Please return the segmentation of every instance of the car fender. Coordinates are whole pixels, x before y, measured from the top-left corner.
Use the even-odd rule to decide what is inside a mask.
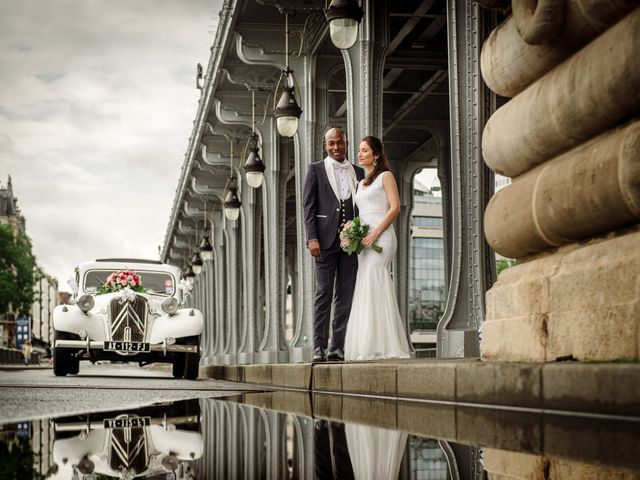
[[[89,432],[87,436],[83,439],[80,435],[68,438],[55,440],[53,446],[53,461],[59,465],[75,465],[85,456],[89,457],[93,460],[93,456],[99,456],[105,449],[108,438],[104,430],[94,430]]]
[[[165,454],[174,453],[180,460],[191,460],[201,458],[204,448],[204,442],[202,434],[198,432],[177,429],[175,430],[166,430],[163,426],[157,425],[152,425],[149,429],[154,447],[159,451]]]
[[[59,305],[54,308],[53,315],[53,327],[55,331],[69,332],[77,335],[81,330],[85,330],[91,339],[99,341],[106,340],[105,323],[104,315],[91,312],[85,314],[75,305]]]
[[[198,309],[179,309],[174,315],[162,315],[156,318],[152,324],[149,339],[149,343],[158,343],[163,342],[167,337],[178,338],[201,335],[203,330],[203,318],[202,314]]]

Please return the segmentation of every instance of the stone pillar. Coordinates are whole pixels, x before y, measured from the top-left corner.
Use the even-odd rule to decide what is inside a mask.
[[[640,65],[637,54],[640,44],[640,8],[627,13],[629,6],[621,1],[615,10],[607,10],[608,17],[621,19],[545,75],[537,77],[494,115],[486,126],[483,138],[483,155],[488,165],[515,178],[512,184],[496,194],[487,211],[486,225],[487,237],[497,252],[517,259],[517,265],[502,272],[499,279],[487,294],[487,320],[483,329],[482,356],[485,360],[532,361],[540,362],[567,359],[606,361],[640,359],[638,332],[640,328],[640,251],[637,247],[640,240],[640,166],[637,161],[640,153],[640,125],[638,121],[626,123],[640,113]],[[548,51],[558,50],[575,24],[570,14],[558,35],[545,38],[543,43]],[[491,58],[503,63],[510,55],[512,43],[492,42]],[[515,72],[507,71],[503,78],[514,78]],[[519,131],[518,126],[527,125],[526,131]],[[503,235],[508,228],[512,236]]]

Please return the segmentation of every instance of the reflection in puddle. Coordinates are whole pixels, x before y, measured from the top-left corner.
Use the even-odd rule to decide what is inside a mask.
[[[418,479],[441,480],[455,479],[576,478],[637,478],[633,472],[638,460],[637,424],[607,427],[597,423],[598,435],[627,441],[599,453],[592,447],[593,462],[571,456],[580,455],[579,448],[568,449],[562,444],[578,446],[581,432],[591,432],[595,426],[582,423],[577,431],[574,418],[567,424],[539,419],[543,430],[561,432],[545,439],[550,450],[542,454],[543,437],[532,442],[537,432],[523,427],[532,424],[530,419],[520,422],[511,416],[507,424],[495,413],[488,424],[486,416],[455,409],[438,411],[438,416],[430,418],[434,411],[413,406],[408,430],[416,435],[386,427],[388,420],[378,413],[359,423],[345,423],[327,419],[349,414],[364,418],[368,412],[383,412],[386,407],[365,399],[358,406],[346,401],[338,413],[319,418],[309,394],[245,394],[227,399],[203,399],[159,405],[128,411],[106,412],[8,424],[0,426],[0,473],[2,478],[95,480],[102,479],[274,479]],[[428,438],[430,428],[445,430],[436,420],[454,419],[454,429],[441,438]],[[482,427],[473,435],[471,426],[474,422]],[[598,437],[592,437],[591,445],[596,445]]]

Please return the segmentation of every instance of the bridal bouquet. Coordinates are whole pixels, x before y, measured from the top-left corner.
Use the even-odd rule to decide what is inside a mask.
[[[350,255],[353,253],[360,254],[365,246],[362,243],[363,238],[368,234],[369,229],[369,225],[362,225],[359,217],[354,217],[353,219],[345,223],[340,233],[340,245],[343,250]],[[375,243],[371,245],[372,249],[379,253],[382,252],[383,248]]]

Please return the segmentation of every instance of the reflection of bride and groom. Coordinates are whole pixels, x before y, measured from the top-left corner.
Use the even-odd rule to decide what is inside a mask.
[[[346,159],[347,142],[344,130],[332,127],[325,135],[323,146],[327,154],[325,159],[309,166],[304,188],[304,214],[307,243],[310,253],[315,259],[317,287],[314,305],[314,343],[313,362],[394,358],[409,358],[409,346],[400,315],[389,267],[396,253],[397,243],[393,224],[400,211],[398,190],[381,141],[369,135],[361,141],[358,151],[358,168]],[[407,435],[401,432],[353,424],[343,425],[317,421],[315,438],[316,478],[353,478],[368,479],[397,478]],[[365,247],[359,255],[349,255],[341,249],[339,235],[341,226],[358,215],[362,224],[370,227],[362,242]],[[383,248],[379,254],[370,247],[375,243]],[[330,347],[327,352],[330,326],[332,333]]]
[[[315,260],[317,285],[314,306],[314,343],[313,362],[352,360],[366,360],[409,357],[409,345],[400,315],[389,267],[395,256],[397,244],[393,223],[400,212],[398,189],[393,175],[390,171],[382,142],[376,137],[368,136],[363,139],[358,148],[358,168],[346,160],[347,139],[341,128],[331,128],[326,133],[323,145],[327,155],[325,159],[309,166],[304,188],[304,216],[308,249]],[[365,247],[359,255],[349,255],[341,249],[339,235],[341,226],[358,215],[362,223],[370,227],[362,242]],[[379,254],[369,247],[375,243],[383,248]],[[327,352],[330,326],[332,333],[330,347]]]

